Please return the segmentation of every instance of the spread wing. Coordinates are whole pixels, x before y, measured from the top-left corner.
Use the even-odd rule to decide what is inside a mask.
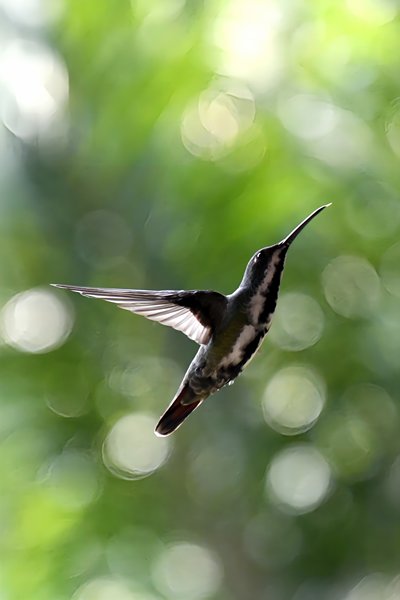
[[[79,293],[84,296],[102,299],[116,304],[120,307],[171,327],[184,333],[199,344],[207,344],[225,311],[227,300],[225,296],[217,292],[209,291],[161,291],[81,287],[57,284],[51,284],[57,287]]]

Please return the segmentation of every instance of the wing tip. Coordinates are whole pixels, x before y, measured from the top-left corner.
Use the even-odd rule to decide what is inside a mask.
[[[50,283],[49,285],[53,287],[59,288],[62,289],[72,290],[74,289],[73,286],[65,285],[67,284]]]
[[[50,283],[50,286],[69,291],[76,292],[83,295],[85,294],[86,289],[90,289],[77,286],[67,285],[66,284]]]

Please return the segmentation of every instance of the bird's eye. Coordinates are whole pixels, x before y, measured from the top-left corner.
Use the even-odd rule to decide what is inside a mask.
[[[254,260],[254,262],[258,262],[257,261],[261,256],[261,252],[259,252],[255,255]]]

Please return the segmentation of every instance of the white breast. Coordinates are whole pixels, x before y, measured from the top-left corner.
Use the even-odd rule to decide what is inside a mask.
[[[243,358],[244,351],[247,346],[254,338],[257,332],[253,325],[245,325],[240,334],[236,340],[229,354],[224,357],[220,364],[220,367],[224,367],[233,366],[239,364]]]

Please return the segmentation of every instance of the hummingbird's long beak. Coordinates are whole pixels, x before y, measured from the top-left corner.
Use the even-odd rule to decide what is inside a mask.
[[[279,246],[283,246],[288,248],[289,246],[308,223],[323,210],[331,205],[331,203],[319,207],[315,210],[306,218],[290,233],[279,243]]]

